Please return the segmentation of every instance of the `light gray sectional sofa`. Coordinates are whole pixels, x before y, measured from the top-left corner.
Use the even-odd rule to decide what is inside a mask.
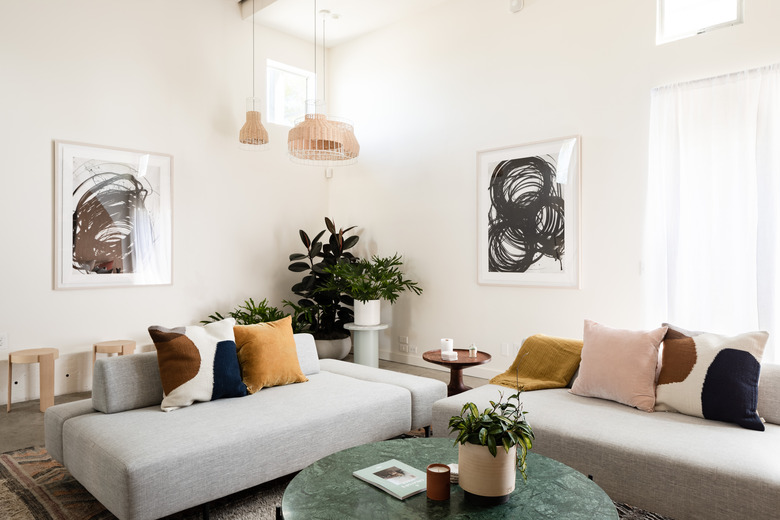
[[[649,413],[610,401],[573,395],[565,388],[524,392],[521,397],[536,438],[532,451],[562,462],[591,477],[613,499],[680,520],[723,520],[780,518],[780,365],[764,365],[761,372],[757,410],[766,422],[764,432],[745,429],[735,424],[707,420],[676,413],[657,412]],[[436,402],[433,407],[433,436],[448,436],[448,421],[451,416],[459,414],[464,403],[473,401],[482,410],[503,391],[505,396],[514,392],[504,386],[486,385]]]
[[[49,407],[45,414],[46,448],[91,494],[120,519],[154,519],[275,479],[303,468],[325,456],[353,446],[383,440],[431,424],[432,403],[446,396],[446,385],[440,381],[332,360],[318,360],[313,338],[307,334],[295,334],[299,362],[308,382],[263,389],[250,396],[199,403],[167,413],[160,409],[163,394],[155,352],[99,359],[94,368],[92,399]]]

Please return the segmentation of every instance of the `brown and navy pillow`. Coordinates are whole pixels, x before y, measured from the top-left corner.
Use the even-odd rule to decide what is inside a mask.
[[[661,355],[661,368],[657,382],[655,410],[676,412],[708,419],[735,423],[745,428],[760,431],[765,429],[757,411],[758,387],[763,352],[768,338],[768,333],[761,331],[744,333],[736,336],[726,336],[701,332],[693,332],[665,323],[668,327]]]
[[[164,412],[191,405],[196,401],[209,401],[223,398],[240,397],[247,395],[247,389],[242,380],[233,330],[235,323],[234,318],[230,318],[202,326],[189,326],[170,329],[154,325],[148,329],[156,348],[164,396],[161,406]]]

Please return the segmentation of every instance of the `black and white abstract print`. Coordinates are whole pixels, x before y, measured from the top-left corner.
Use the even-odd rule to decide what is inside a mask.
[[[493,167],[489,185],[488,235],[487,239],[488,271],[495,273],[554,273],[564,271],[565,235],[565,213],[563,185],[556,182],[556,159],[552,154],[502,160]]]

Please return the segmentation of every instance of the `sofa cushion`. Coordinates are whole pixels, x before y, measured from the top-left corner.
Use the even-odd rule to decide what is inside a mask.
[[[409,431],[411,408],[409,391],[398,386],[369,382],[326,372],[311,375],[309,383],[269,388],[243,398],[219,400],[187,407],[170,414],[160,413],[158,408],[144,408],[111,415],[96,413],[75,417],[65,422],[63,430],[64,462],[70,473],[93,495],[119,518],[142,520],[159,518],[300,470],[328,455],[350,447],[386,439]]]
[[[235,326],[234,330],[243,379],[250,394],[254,393],[265,387],[271,387],[293,383],[304,382],[308,380],[302,372],[297,353],[295,340],[293,334],[291,316],[272,322],[241,326]]]
[[[196,401],[208,401],[223,398],[244,396],[248,393],[241,379],[233,333],[234,319],[229,318],[202,326],[189,326],[170,329],[158,326],[149,327],[149,333],[153,340],[158,354],[157,358],[164,394],[161,408],[166,412],[190,405]]]
[[[763,431],[764,426],[757,412],[758,388],[761,367],[760,363],[768,336],[767,332],[751,332],[731,337],[707,333],[691,332],[669,324],[661,357],[661,369],[658,380],[656,409],[660,411],[671,411],[709,419],[736,423],[745,428]]]
[[[570,394],[564,389],[550,389],[521,394],[527,418],[535,433],[533,452],[555,459],[574,468],[593,479],[612,499],[677,519],[741,519],[776,518],[780,501],[780,426],[768,424],[766,433],[757,433],[730,423],[709,421],[681,414],[647,413],[605,400],[585,398]],[[472,401],[481,409],[497,398],[502,386],[485,385],[436,402],[433,409],[433,431],[435,436],[450,436],[446,427],[448,418],[459,413],[464,402]]]
[[[160,404],[163,398],[163,392],[156,352],[147,352],[126,356],[103,357],[97,360],[93,369],[92,398],[94,409],[104,413],[116,413],[131,409],[147,407]]]
[[[578,376],[572,385],[571,392],[578,395],[606,399],[625,404],[647,412],[653,412],[655,400],[655,380],[658,358],[659,346],[667,330],[665,326],[651,331],[637,331],[614,329],[589,320],[585,320],[582,355],[582,359]]]
[[[433,403],[447,396],[447,385],[443,382],[435,379],[387,370],[334,359],[322,359],[321,364],[322,370],[329,372],[367,381],[390,384],[407,389],[411,395],[411,429],[417,429],[431,425],[432,421],[431,411]]]
[[[537,334],[526,339],[512,364],[507,371],[491,379],[490,383],[517,389],[518,385],[527,391],[549,388],[559,388],[566,387],[579,366],[583,344],[581,340],[553,337]]]

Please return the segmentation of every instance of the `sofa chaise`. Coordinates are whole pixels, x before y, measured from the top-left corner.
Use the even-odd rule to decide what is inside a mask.
[[[313,338],[307,334],[295,334],[296,351],[307,382],[267,388],[248,396],[200,403],[166,413],[159,408],[163,395],[156,352],[100,359],[95,365],[91,399],[49,407],[45,414],[46,448],[53,458],[61,462],[80,483],[119,519],[136,520],[159,518],[301,470],[324,456],[354,446],[387,439],[431,424],[432,403],[446,396],[446,385],[441,381],[328,359],[319,360]]]
[[[757,410],[765,421],[765,431],[752,431],[731,423],[708,420],[677,413],[656,412],[649,413],[607,400],[574,395],[566,388],[539,390],[521,393],[527,419],[536,434],[533,451],[564,463],[589,476],[613,499],[680,520],[719,520],[780,518],[780,365],[765,364],[761,369]],[[490,400],[498,401],[500,391],[506,396],[514,392],[503,386],[490,384],[437,401],[433,406],[433,436],[449,436],[448,422],[451,416],[459,414],[464,403],[473,402],[481,409],[488,407]]]

